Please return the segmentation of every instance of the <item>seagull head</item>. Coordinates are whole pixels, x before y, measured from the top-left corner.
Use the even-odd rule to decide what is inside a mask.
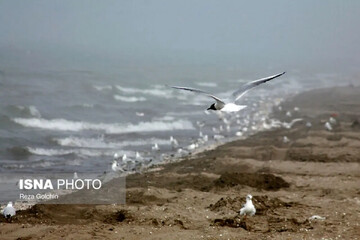
[[[214,103],[206,110],[217,110],[215,107],[215,103]]]
[[[246,200],[251,200],[252,199],[252,195],[248,194],[246,198]]]
[[[7,205],[7,207],[12,207],[13,205],[14,204],[10,201]]]

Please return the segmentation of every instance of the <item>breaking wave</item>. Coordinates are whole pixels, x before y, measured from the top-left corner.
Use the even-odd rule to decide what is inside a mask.
[[[142,97],[137,97],[131,96],[127,97],[118,95],[115,95],[113,96],[115,100],[126,102],[137,102],[146,101],[146,98]]]
[[[148,89],[140,89],[136,88],[124,87],[117,85],[116,84],[116,88],[122,92],[127,93],[135,94],[138,93],[150,95],[158,97],[168,98],[172,98],[171,93],[171,91],[164,88],[160,88],[159,86],[154,87],[156,88]]]
[[[112,142],[108,141],[107,141],[103,138],[83,138],[72,136],[69,137],[54,139],[56,143],[62,146],[70,147],[91,148],[98,148],[96,149],[102,148],[107,149],[120,148],[126,146],[140,146],[147,145],[151,144],[155,142],[159,144],[160,145],[169,145],[171,141],[164,139],[153,138],[149,139],[143,139],[131,141]]]
[[[48,148],[50,149],[44,148],[37,148],[27,147],[27,149],[31,154],[45,156],[60,156],[72,154],[73,154],[92,157],[103,156],[111,156],[113,155],[113,151],[102,151],[87,149],[56,149]]]
[[[196,83],[198,86],[209,87],[217,87],[217,84],[216,83],[208,82],[198,82]]]
[[[32,105],[28,106],[16,105],[8,105],[7,107],[8,113],[9,111],[9,116],[12,116],[33,117],[41,118],[41,116],[40,112],[36,107]]]
[[[105,133],[112,134],[116,134],[136,132],[145,132],[160,131],[177,130],[184,129],[189,130],[194,129],[193,125],[190,121],[186,120],[179,120],[171,122],[156,121],[150,122],[141,122],[137,124],[133,124],[129,123],[125,124],[109,123],[93,123],[78,121],[71,121],[64,119],[52,119],[50,120],[42,118],[14,118],[13,121],[25,127],[39,128],[41,129],[61,131],[74,131],[76,132],[86,130],[104,131]]]

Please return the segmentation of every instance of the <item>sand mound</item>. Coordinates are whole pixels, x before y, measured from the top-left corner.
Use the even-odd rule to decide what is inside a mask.
[[[208,191],[212,188],[211,184],[214,178],[209,177],[198,173],[194,174],[166,174],[166,181],[164,181],[164,176],[157,173],[147,173],[143,175],[137,174],[128,177],[126,182],[127,188],[136,188],[141,187],[146,188],[150,186],[161,188],[165,188],[169,190],[182,191],[182,189],[189,188],[196,190],[203,191]],[[146,181],[143,180],[146,179]]]
[[[221,175],[219,179],[215,180],[214,185],[220,188],[229,187],[233,187],[237,185],[244,185],[252,187],[259,189],[270,190],[277,190],[281,188],[286,188],[290,186],[290,184],[280,177],[276,176],[272,174],[262,173],[240,173],[234,172],[236,173],[225,173]]]
[[[158,198],[157,196],[149,194],[145,194],[145,191],[143,190],[134,190],[136,191],[131,191],[127,193],[126,199],[126,203],[129,204],[139,204],[156,205],[160,206],[169,201],[168,199]]]
[[[282,207],[288,208],[293,206],[297,204],[293,203],[287,203],[277,198],[271,198],[266,195],[261,195],[263,196],[253,196],[253,204],[255,205],[256,211],[256,215],[265,215],[268,211],[273,212],[275,209],[280,208],[284,208]],[[210,204],[209,208],[211,211],[220,212],[227,212],[230,210],[235,212],[239,212],[240,208],[242,208],[245,203],[245,199],[244,196],[238,196],[234,198],[229,197],[223,198],[222,198],[214,204]]]
[[[355,148],[349,148],[345,149],[339,146],[340,147],[334,147],[331,149],[322,148],[318,147],[304,148],[290,148],[287,152],[287,159],[295,161],[310,162],[360,162],[360,153],[359,149]]]
[[[54,224],[58,225],[69,224],[85,224],[93,222],[105,222],[109,223],[110,220],[120,222],[122,218],[127,219],[131,219],[130,214],[126,212],[119,211],[115,213],[109,210],[99,210],[96,206],[92,205],[69,205],[61,204],[57,205],[49,204],[37,204],[26,210],[17,211],[17,214],[13,220],[13,222],[17,223],[46,224]],[[120,217],[122,213],[124,217]]]
[[[134,219],[132,215],[129,211],[125,210],[119,210],[112,214],[111,214],[105,218],[104,223],[113,224],[121,222],[128,222],[126,223],[133,221]]]
[[[256,210],[256,216],[246,218],[237,214],[245,202],[244,197],[240,197],[230,198],[231,197],[222,198],[214,204],[209,206],[209,210],[221,213],[226,213],[230,211],[237,212],[236,216],[213,219],[211,223],[212,225],[236,228],[242,228],[248,231],[255,232],[280,232],[287,231],[296,232],[302,229],[308,229],[312,228],[308,220],[300,220],[291,216],[280,216],[276,210],[302,207],[297,203],[288,203],[276,198],[271,198],[266,195],[254,196],[253,200]]]
[[[351,129],[356,130],[360,130],[360,124],[359,119],[357,119],[353,121],[351,125]]]
[[[249,218],[245,219],[238,216],[230,218],[216,219],[212,221],[212,225],[216,226],[236,228],[242,228],[250,232],[298,232],[305,229],[312,229],[311,223],[307,220],[302,221],[295,218],[286,218],[274,216],[256,217]]]

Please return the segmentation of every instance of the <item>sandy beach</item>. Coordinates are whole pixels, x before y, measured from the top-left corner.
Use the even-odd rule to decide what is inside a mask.
[[[160,165],[146,173],[127,176],[126,205],[36,205],[29,209],[19,211],[10,224],[0,217],[0,239],[175,239],[360,239],[360,87],[349,86],[314,90],[296,95],[282,104],[282,110],[275,109],[270,117],[286,121],[296,118],[303,118],[290,129],[280,128],[260,132],[246,139],[230,142],[216,148],[186,158],[181,161]],[[257,211],[255,216],[245,218],[239,215],[239,211],[244,203],[247,194],[253,194],[253,201]],[[331,131],[325,129],[324,124],[331,116],[336,120]],[[285,113],[290,109],[294,115],[289,119]],[[322,219],[309,219],[316,214]],[[306,126],[307,121],[313,123],[310,128]],[[288,138],[289,142],[283,142],[284,136]],[[109,183],[116,185],[116,178]],[[293,111],[296,106],[300,111]]]

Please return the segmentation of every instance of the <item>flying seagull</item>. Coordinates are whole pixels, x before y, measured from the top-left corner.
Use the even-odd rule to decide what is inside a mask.
[[[189,91],[197,93],[204,94],[214,99],[216,102],[211,105],[207,110],[218,110],[224,112],[236,112],[241,110],[245,108],[247,106],[245,105],[237,105],[235,102],[248,92],[248,91],[257,86],[271,80],[281,76],[282,75],[286,73],[284,72],[278,74],[264,78],[252,81],[245,84],[240,87],[239,89],[232,93],[232,95],[227,100],[223,100],[217,97],[212,94],[198,89],[190,88],[186,87],[172,86],[172,88],[177,89]]]

